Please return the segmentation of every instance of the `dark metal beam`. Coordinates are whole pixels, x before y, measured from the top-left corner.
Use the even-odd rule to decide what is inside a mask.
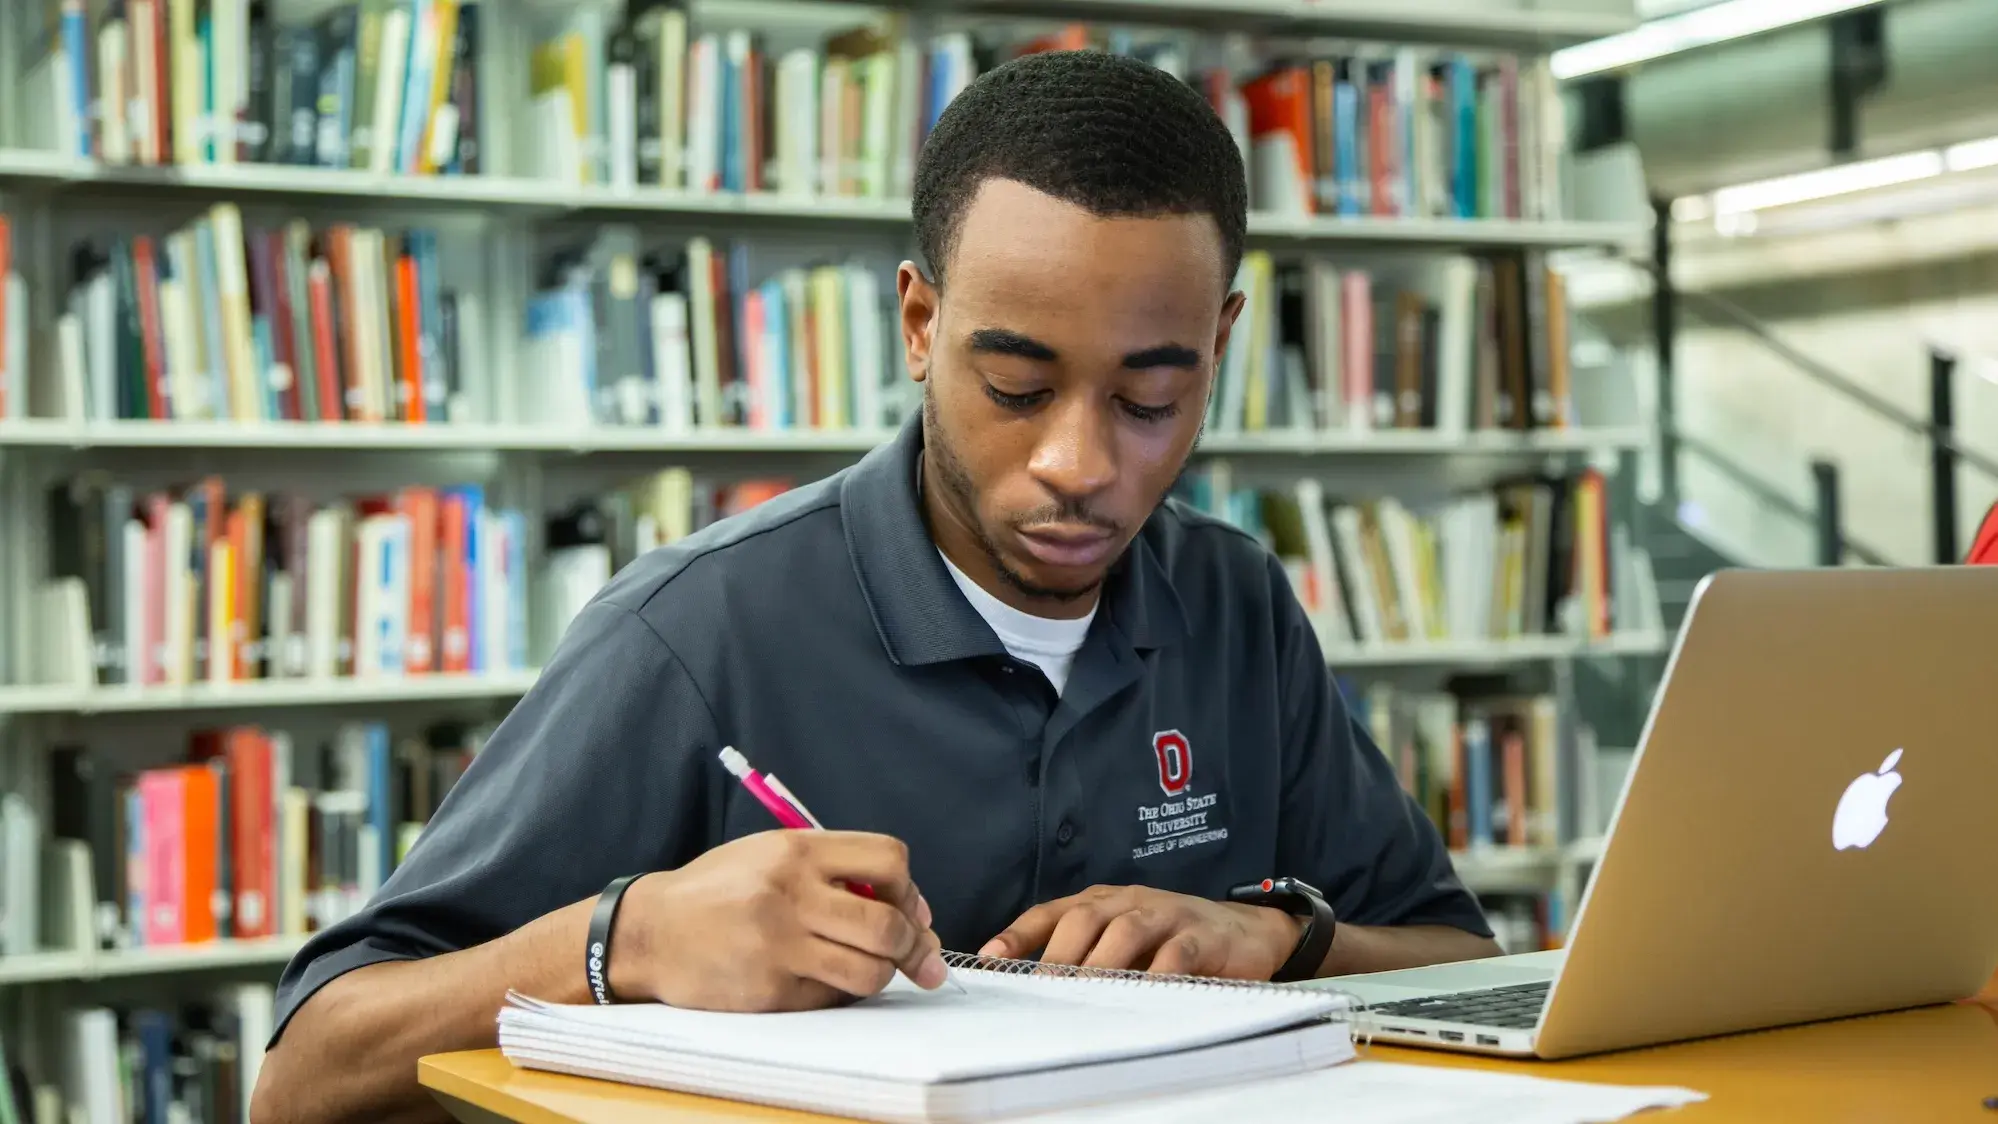
[[[1829,82],[1829,151],[1835,160],[1846,160],[1856,155],[1859,148],[1859,112],[1862,99],[1882,87],[1886,77],[1885,50],[1885,8],[1873,6],[1834,17],[1829,23],[1831,54]]]
[[[1821,459],[1812,461],[1811,468],[1816,488],[1817,565],[1835,567],[1843,564],[1845,552],[1842,524],[1839,469],[1835,463]]]
[[[1670,200],[1660,198],[1653,201],[1654,221],[1651,269],[1653,282],[1652,309],[1652,328],[1656,353],[1657,425],[1660,433],[1661,489],[1669,508],[1675,509],[1680,499],[1675,401],[1675,363],[1678,316],[1677,293],[1672,278],[1672,221]]]
[[[1955,356],[1933,348],[1930,354],[1930,436],[1932,475],[1932,513],[1936,564],[1946,565],[1961,562],[1958,552],[1957,483],[1959,454],[1954,444],[1954,390]]]

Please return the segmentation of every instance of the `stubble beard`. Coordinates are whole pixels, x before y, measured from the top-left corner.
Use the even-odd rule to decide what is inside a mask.
[[[976,488],[967,469],[943,435],[942,427],[938,423],[931,381],[926,376],[923,400],[924,444],[937,475],[937,484],[960,513],[979,547],[1002,582],[1025,597],[1062,603],[1073,602],[1095,594],[1102,584],[1101,577],[1078,588],[1056,588],[1037,583],[1008,564],[978,516]]]

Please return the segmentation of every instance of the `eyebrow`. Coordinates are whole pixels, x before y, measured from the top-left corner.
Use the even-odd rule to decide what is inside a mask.
[[[997,328],[983,328],[971,332],[968,345],[976,352],[1009,355],[1044,362],[1055,361],[1059,356],[1054,349],[1041,342],[1009,330]]]
[[[1185,369],[1195,369],[1201,365],[1201,355],[1193,349],[1182,345],[1168,344],[1127,354],[1122,361],[1123,368],[1130,370],[1143,370],[1158,367],[1171,367]]]
[[[969,337],[969,346],[975,352],[1009,355],[1042,362],[1052,362],[1060,357],[1055,350],[1044,343],[1010,330],[998,328],[984,328],[973,331]],[[1201,365],[1201,356],[1197,351],[1184,345],[1166,344],[1130,353],[1122,357],[1121,366],[1127,370],[1144,370],[1159,367],[1195,369]]]

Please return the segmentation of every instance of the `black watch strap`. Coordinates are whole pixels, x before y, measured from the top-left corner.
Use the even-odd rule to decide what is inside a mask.
[[[616,1002],[608,983],[610,949],[612,928],[625,891],[642,875],[633,874],[613,880],[600,895],[590,920],[586,950],[586,979],[593,1001],[601,1006]]]
[[[1330,905],[1317,890],[1298,878],[1278,878],[1234,887],[1228,895],[1231,901],[1279,909],[1294,916],[1305,918],[1305,926],[1290,956],[1271,977],[1272,982],[1285,983],[1314,979],[1331,948],[1336,930],[1336,916]]]
[[[1318,894],[1303,894],[1302,899],[1309,904],[1310,912],[1303,932],[1291,956],[1272,977],[1272,982],[1287,983],[1312,979],[1316,977],[1331,947],[1336,927],[1336,918],[1329,904]]]

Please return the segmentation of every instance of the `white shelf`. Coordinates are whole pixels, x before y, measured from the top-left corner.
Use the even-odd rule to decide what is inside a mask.
[[[60,686],[34,685],[0,686],[0,714],[85,714],[274,707],[344,706],[397,703],[514,698],[528,691],[539,672],[528,671],[473,675],[443,674],[401,677],[257,680],[222,684],[199,683],[182,686]]]
[[[289,961],[308,938],[292,936],[247,940],[220,940],[190,944],[112,951],[47,952],[0,958],[0,985],[95,980],[107,978],[263,966],[277,967]]]
[[[524,425],[261,422],[256,423],[121,421],[93,422],[28,419],[0,422],[0,446],[80,449],[306,449],[348,451],[500,451],[584,454],[623,452],[668,453],[862,453],[893,437],[892,431],[757,431],[720,429],[678,434],[643,427],[568,429]],[[1195,455],[1481,456],[1637,449],[1648,445],[1650,433],[1641,427],[1599,427],[1517,433],[1485,431],[1455,434],[1424,430],[1385,430],[1369,433],[1272,431],[1207,435]]]
[[[1625,426],[1543,430],[1518,432],[1492,431],[1448,433],[1424,429],[1381,430],[1361,433],[1268,431],[1205,435],[1196,449],[1196,454],[1222,455],[1288,454],[1297,455],[1416,455],[1441,456],[1529,454],[1638,449],[1647,447],[1652,437],[1643,427]]]
[[[952,14],[1056,18],[1066,20],[1160,24],[1267,34],[1281,33],[1423,43],[1427,42],[1541,50],[1627,31],[1638,24],[1634,12],[1614,13],[1598,11],[1547,11],[1520,0],[1268,0],[903,0],[888,6],[946,10]]]
[[[632,221],[670,217],[815,224],[877,223],[896,227],[910,222],[909,200],[689,192],[645,187],[627,190],[503,176],[411,176],[281,165],[202,165],[151,167],[106,165],[41,151],[0,148],[0,185],[85,188],[113,195],[138,193],[151,198],[174,193],[203,198],[344,201],[403,208],[470,208],[490,212]],[[1639,245],[1650,237],[1645,224],[1491,219],[1416,219],[1303,217],[1251,214],[1248,235],[1257,241],[1441,248],[1546,248]]]
[[[1602,836],[1593,836],[1574,841],[1563,850],[1562,859],[1565,863],[1581,865],[1592,865],[1600,861],[1607,839]]]
[[[28,685],[0,686],[0,714],[95,714],[190,710],[372,705],[393,703],[516,698],[533,686],[537,670],[482,675],[439,675],[369,678],[255,680],[221,685],[98,687]],[[1656,654],[1665,650],[1664,636],[1640,633],[1597,642],[1565,637],[1532,637],[1494,641],[1386,645],[1325,651],[1334,671],[1368,667],[1423,666],[1498,666],[1591,656]]]
[[[1637,247],[1649,244],[1651,228],[1640,223],[1558,220],[1396,218],[1319,216],[1291,217],[1267,214],[1250,215],[1249,237],[1260,242],[1334,243],[1373,246],[1406,246],[1439,249],[1553,249],[1587,247]]]
[[[1467,888],[1475,892],[1527,891],[1548,888],[1576,867],[1591,865],[1599,860],[1604,840],[1598,836],[1575,840],[1565,846],[1543,847],[1490,846],[1451,852],[1452,865]]]
[[[1487,846],[1451,852],[1452,866],[1465,887],[1474,893],[1528,892],[1550,888],[1559,873],[1562,850],[1556,847]]]
[[[1642,633],[1620,635],[1601,640],[1563,636],[1533,636],[1499,640],[1428,642],[1339,647],[1323,640],[1325,633],[1321,625],[1320,633],[1327,660],[1335,671],[1367,667],[1424,666],[1480,667],[1513,665],[1594,656],[1656,655],[1665,651],[1669,639],[1662,634]]]
[[[407,450],[430,452],[462,451],[631,452],[734,452],[745,453],[834,452],[862,453],[889,439],[892,433],[866,430],[758,432],[740,429],[720,429],[678,434],[643,427],[559,428],[524,425],[283,422],[167,422],[136,420],[77,422],[31,419],[0,423],[0,446],[73,448],[308,449],[346,451]]]

